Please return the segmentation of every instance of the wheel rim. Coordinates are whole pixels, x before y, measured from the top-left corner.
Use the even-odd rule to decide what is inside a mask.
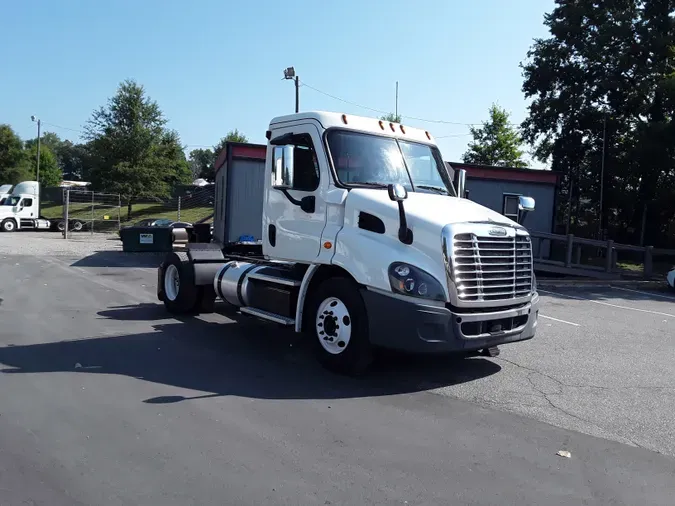
[[[14,229],[14,222],[10,220],[10,221],[5,222],[4,227],[6,231],[13,231]]]
[[[352,324],[351,316],[347,307],[340,299],[333,297],[329,297],[321,303],[317,312],[315,324],[316,332],[322,347],[328,352],[335,355],[342,353],[347,347],[350,341]]]
[[[59,231],[63,231],[65,228],[65,226],[63,222],[58,222],[57,227],[57,228]]]
[[[175,301],[178,295],[180,286],[180,278],[178,270],[176,266],[171,263],[166,269],[164,277],[164,287],[165,295],[170,301]]]
[[[75,222],[73,225],[73,230],[78,231],[79,231],[83,228],[82,223],[78,222]]]

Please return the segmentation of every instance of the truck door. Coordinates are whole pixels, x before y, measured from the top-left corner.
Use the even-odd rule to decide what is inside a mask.
[[[271,158],[267,160],[267,173],[271,180],[266,186],[270,190],[266,192],[263,213],[263,244],[265,254],[275,259],[305,262],[313,262],[320,253],[321,237],[326,221],[326,205],[324,195],[329,186],[327,161],[322,145],[319,131],[313,123],[304,123],[274,130],[271,141],[278,139],[281,144],[272,146]],[[283,178],[281,171],[293,176]]]
[[[17,207],[17,217],[20,219],[32,219],[37,218],[36,209],[36,204],[35,199],[28,197],[22,198]]]

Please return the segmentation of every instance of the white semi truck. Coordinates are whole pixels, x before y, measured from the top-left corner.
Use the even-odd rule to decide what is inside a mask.
[[[274,118],[269,125],[262,206],[261,240],[256,248],[236,243],[196,245],[185,252],[169,252],[158,269],[157,296],[172,314],[211,312],[217,298],[243,313],[305,333],[314,345],[320,363],[332,370],[349,374],[363,373],[370,365],[374,346],[430,353],[480,351],[494,357],[499,345],[530,339],[535,335],[539,306],[529,233],[522,225],[464,198],[465,173],[460,171],[454,184],[430,133],[396,123],[338,113],[308,112]],[[216,182],[216,209],[232,188]],[[521,217],[534,209],[534,200],[524,196],[520,202]]]
[[[36,181],[24,181],[16,185],[0,206],[0,230],[7,232],[24,229],[36,229],[49,230],[51,225],[50,221],[40,217],[40,184]]]

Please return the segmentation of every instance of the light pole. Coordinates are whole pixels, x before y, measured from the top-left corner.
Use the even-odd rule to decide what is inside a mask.
[[[295,72],[294,67],[289,67],[284,70],[284,79],[289,80],[295,80],[295,112],[298,113],[299,111],[299,78]]]
[[[40,139],[41,133],[40,131],[41,127],[41,123],[40,119],[33,115],[32,114],[31,119],[33,122],[37,122],[37,159],[36,176],[36,180],[39,184],[39,178],[40,158]]]
[[[600,194],[599,225],[600,235],[599,237],[602,241],[602,233],[603,207],[604,185],[605,158],[606,148],[606,112],[603,118],[603,128],[602,151],[601,164],[600,187]]]

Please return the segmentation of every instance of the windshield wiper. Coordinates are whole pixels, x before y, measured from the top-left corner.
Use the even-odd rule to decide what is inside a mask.
[[[378,182],[354,182],[352,183],[347,183],[353,186],[358,187],[387,188],[388,185]]]
[[[425,189],[435,191],[438,193],[440,193],[448,195],[450,193],[444,188],[439,186],[425,185],[421,185],[417,184],[416,183],[415,188]]]

